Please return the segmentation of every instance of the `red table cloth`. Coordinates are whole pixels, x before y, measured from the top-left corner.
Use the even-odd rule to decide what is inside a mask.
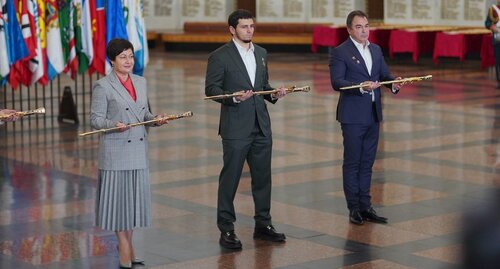
[[[311,50],[313,53],[317,52],[320,46],[324,46],[333,47],[338,45],[342,42],[345,41],[348,36],[346,27],[341,27],[319,26],[315,26],[313,29],[313,37],[311,46]]]
[[[394,53],[402,53],[407,52],[412,53],[414,63],[418,63],[418,58],[421,53],[432,52],[436,35],[436,31],[416,31],[398,30],[396,29],[391,31],[389,41],[389,52],[391,59],[394,58]]]
[[[392,30],[390,29],[379,29],[373,28],[375,29],[370,29],[369,41],[380,46],[383,49],[388,49],[389,47],[389,42],[390,34]]]
[[[315,26],[313,29],[313,37],[311,46],[311,50],[314,54],[317,52],[320,46],[334,47],[337,46],[346,40],[349,37],[346,27]],[[378,45],[383,49],[387,49],[388,47],[390,32],[392,30],[386,29],[370,29],[369,41],[374,43]]]
[[[485,34],[465,34],[446,32],[438,32],[436,35],[434,48],[433,59],[434,63],[438,64],[439,60],[438,57],[457,57],[463,62],[467,53],[474,52],[480,52],[482,43],[483,35]]]

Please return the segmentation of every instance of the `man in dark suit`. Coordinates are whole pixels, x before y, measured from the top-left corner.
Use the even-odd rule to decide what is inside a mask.
[[[234,224],[236,217],[233,203],[245,161],[246,159],[250,168],[253,200],[255,205],[255,222],[254,239],[258,239],[276,242],[285,242],[285,235],[276,231],[272,224],[270,212],[271,190],[271,158],[272,148],[271,125],[265,100],[274,103],[286,94],[286,88],[279,88],[277,93],[270,95],[254,95],[255,91],[269,90],[273,88],[268,83],[267,54],[265,49],[251,42],[254,31],[254,21],[253,16],[248,10],[235,10],[228,18],[229,30],[233,39],[210,54],[208,62],[205,85],[205,96],[238,93],[242,95],[217,101],[221,103],[219,134],[222,139],[224,164],[220,174],[219,180],[217,214],[217,224],[221,234],[219,242],[222,247],[233,249],[241,249],[242,245],[234,231]]]
[[[350,36],[345,42],[330,51],[330,76],[333,89],[340,92],[337,110],[337,119],[341,124],[344,149],[343,174],[343,186],[349,212],[350,222],[359,225],[363,224],[365,220],[380,223],[387,223],[387,219],[377,215],[371,204],[370,187],[371,183],[372,169],[376,154],[379,136],[379,128],[382,116],[380,81],[394,80],[386,65],[380,46],[368,42],[369,32],[369,26],[367,16],[364,12],[357,10],[349,14],[346,21],[347,29]],[[401,85],[394,83],[392,87],[392,93],[396,94],[399,90]],[[357,88],[346,90],[340,90],[341,87],[349,86],[363,84]]]

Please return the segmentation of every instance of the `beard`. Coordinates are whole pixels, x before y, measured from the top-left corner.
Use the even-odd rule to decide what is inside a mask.
[[[243,37],[245,36],[239,35],[237,32],[236,35],[237,39],[238,39],[245,43],[250,43],[252,42],[252,38],[251,36],[248,38]]]

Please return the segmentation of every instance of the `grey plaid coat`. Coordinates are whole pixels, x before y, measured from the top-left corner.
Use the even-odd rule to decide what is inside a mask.
[[[127,124],[144,121],[151,120],[155,117],[149,110],[148,104],[146,80],[142,77],[130,74],[136,93],[136,101],[134,102],[130,95],[119,80],[113,70],[110,74],[95,82],[92,94],[90,122],[91,126],[96,129],[110,128],[114,127],[119,122]],[[100,137],[98,167],[99,169],[108,170],[128,170],[143,169],[148,167],[148,158],[147,135],[145,126],[133,127],[124,132],[113,132],[105,133]]]

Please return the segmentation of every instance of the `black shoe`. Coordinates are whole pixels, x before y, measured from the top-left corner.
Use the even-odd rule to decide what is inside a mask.
[[[351,210],[349,214],[349,221],[354,224],[358,225],[362,225],[364,222],[359,210]]]
[[[230,249],[241,249],[242,247],[241,241],[238,238],[234,232],[235,231],[230,231],[228,232],[221,232],[219,243],[222,247]]]
[[[368,210],[362,211],[360,213],[363,219],[367,221],[386,224],[388,220],[387,218],[380,216],[378,216],[376,212],[373,208],[369,208]]]
[[[265,227],[255,227],[253,237],[254,239],[258,239],[267,241],[278,242],[283,242],[286,240],[286,236],[282,233],[278,233],[272,225],[269,225]]]

